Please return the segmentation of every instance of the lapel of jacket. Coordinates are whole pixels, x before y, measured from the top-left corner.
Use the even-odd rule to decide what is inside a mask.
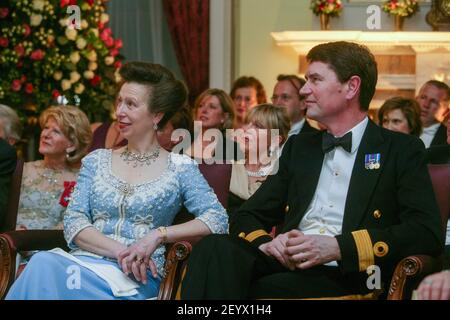
[[[305,143],[299,143],[299,149],[297,149],[293,158],[296,166],[295,175],[292,177],[296,180],[298,193],[296,200],[298,209],[294,212],[292,216],[287,217],[284,230],[289,230],[297,226],[305,213],[311,201],[317,187],[324,157],[321,145],[322,145],[322,132],[318,132],[314,134],[307,134],[308,139],[304,139]]]
[[[441,123],[434,137],[433,138],[431,143],[430,146],[441,145],[446,145],[447,135],[447,128]]]
[[[310,125],[306,119],[305,118],[305,122],[303,126],[302,130],[300,130],[300,134],[301,133],[313,132],[318,131],[318,130],[314,128]]]
[[[369,120],[368,124],[358,149],[351,177],[345,206],[342,233],[356,230],[360,223],[366,213],[367,207],[380,175],[384,168],[388,150],[390,143],[383,138],[382,133],[382,129]],[[365,169],[365,156],[371,154],[380,154],[380,169]]]

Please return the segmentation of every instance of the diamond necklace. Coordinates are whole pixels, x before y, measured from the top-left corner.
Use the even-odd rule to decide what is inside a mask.
[[[158,157],[159,157],[160,151],[160,146],[157,146],[155,150],[153,152],[140,154],[142,153],[136,153],[129,150],[127,145],[124,151],[120,154],[120,158],[122,158],[128,165],[132,164],[134,169],[135,168],[139,165],[141,167],[145,165],[149,166],[150,165],[155,162]]]

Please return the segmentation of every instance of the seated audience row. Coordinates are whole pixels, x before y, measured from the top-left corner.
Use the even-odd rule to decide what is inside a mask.
[[[175,79],[171,72],[159,65],[135,62],[124,65],[120,72],[124,80],[118,96],[116,114],[121,132],[128,142],[127,146],[114,150],[99,149],[85,157],[74,192],[64,217],[64,233],[72,253],[56,250],[35,254],[8,293],[7,299],[145,299],[157,296],[164,265],[164,243],[215,233],[225,233],[227,229],[227,215],[193,160],[186,156],[169,153],[160,147],[155,132],[164,126],[175,113],[186,105],[187,91],[183,83]],[[83,280],[80,290],[72,290],[66,286],[67,268],[75,262],[80,266],[80,275]],[[181,225],[171,226],[173,219],[183,203],[197,218]]]
[[[161,66],[142,63],[128,63],[120,71],[124,80],[118,96],[116,112],[117,121],[97,127],[97,140],[91,145],[92,135],[87,118],[78,108],[67,106],[49,108],[40,117],[42,132],[38,149],[45,159],[25,164],[18,219],[17,229],[38,229],[61,228],[60,224],[65,208],[69,203],[64,219],[66,239],[73,250],[70,254],[57,250],[36,255],[8,294],[8,298],[78,298],[107,299],[114,298],[139,299],[156,296],[165,256],[162,244],[190,237],[204,236],[211,233],[225,233],[228,227],[225,212],[190,157],[167,153],[189,136],[187,147],[180,150],[198,160],[212,159],[223,153],[222,160],[229,160],[227,150],[233,150],[233,160],[240,145],[245,163],[233,165],[230,193],[230,217],[235,224],[249,205],[245,200],[254,201],[252,196],[269,176],[267,184],[276,182],[290,167],[282,167],[283,172],[278,172],[278,158],[287,139],[301,132],[308,135],[290,139],[302,141],[308,136],[327,135],[311,128],[305,118],[305,114],[327,125],[328,132],[339,132],[334,118],[325,115],[320,109],[337,102],[324,94],[317,109],[320,94],[314,86],[315,73],[309,73],[307,83],[295,76],[279,76],[272,99],[276,106],[263,104],[248,110],[246,105],[237,106],[237,122],[244,134],[231,137],[225,131],[234,127],[235,114],[233,102],[226,93],[218,89],[208,89],[196,100],[193,111],[194,119],[202,122],[201,134],[196,136],[192,126],[192,117],[185,100],[186,89],[170,72]],[[417,136],[421,135],[423,118],[425,129],[424,143],[432,145],[436,143],[430,133],[440,137],[442,124],[427,118],[434,112],[423,110],[433,104],[432,93],[436,87],[440,100],[448,101],[448,90],[438,82],[429,81],[422,88],[416,101],[397,97],[387,100],[379,111],[380,125],[388,129]],[[55,275],[53,289],[32,277],[39,272],[54,272],[73,261],[83,266],[83,276],[89,273],[88,282],[94,292],[79,291],[76,295],[63,288],[62,275]],[[287,250],[289,237],[299,240],[290,230],[288,238],[283,234],[259,248],[267,255],[271,256],[287,268],[292,270],[292,258],[279,250]],[[251,102],[262,87],[251,78],[242,78],[231,92],[242,101]],[[183,225],[171,226],[174,217],[183,203],[197,218]],[[321,56],[327,49],[313,58],[310,67],[328,77],[319,64],[333,64],[333,58]],[[431,281],[424,281],[418,291],[422,298],[437,297],[437,293],[426,286]],[[89,145],[93,149],[111,147],[114,151],[99,150],[86,157],[76,186],[80,160],[86,155]],[[11,144],[21,138],[10,134],[11,130],[2,125],[0,116],[0,132]],[[360,104],[367,105],[371,90],[366,82],[360,93]],[[189,273],[181,291],[186,299],[198,294],[185,288],[191,279]],[[172,141],[172,132],[178,128],[188,128],[188,134]],[[209,129],[216,129],[222,140],[212,139],[204,133]],[[298,224],[302,232],[313,219],[308,216]],[[307,260],[294,263],[296,267],[310,269]],[[38,290],[26,288],[35,287],[48,289],[48,296],[43,297]],[[12,165],[2,174],[3,163],[0,164],[0,177],[10,175]],[[248,226],[243,229],[245,240],[254,242],[247,231]],[[290,141],[286,153],[291,155],[294,142]],[[157,95],[162,91],[172,91],[170,97]],[[156,74],[160,80],[150,82],[148,76]],[[354,105],[357,98],[349,97],[347,103]],[[143,206],[153,208],[150,212],[141,212]],[[75,188],[72,201],[68,202],[71,190]],[[445,279],[445,275],[440,275],[430,279]],[[279,220],[270,218],[273,227]],[[120,270],[137,282],[130,281]],[[257,196],[262,205],[266,199]],[[112,274],[106,276],[101,267]],[[361,244],[355,239],[357,250]],[[272,134],[271,130],[278,130],[278,134]],[[349,257],[336,256],[336,260]],[[326,261],[319,259],[319,265]],[[155,192],[156,188],[165,192]],[[119,282],[119,287],[112,284]]]

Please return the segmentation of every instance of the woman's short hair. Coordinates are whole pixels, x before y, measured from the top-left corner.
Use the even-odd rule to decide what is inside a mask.
[[[241,88],[253,87],[256,91],[257,104],[262,104],[267,102],[267,99],[265,90],[262,84],[259,80],[254,77],[243,76],[234,81],[230,94],[230,95],[232,99],[235,99],[236,91]]]
[[[422,129],[422,125],[420,117],[420,107],[418,103],[415,99],[412,99],[400,97],[394,97],[385,101],[379,110],[378,114],[378,118],[380,126],[382,126],[384,117],[386,114],[394,110],[400,110],[404,115],[407,120],[411,135],[420,136]]]
[[[263,128],[268,129],[279,129],[279,134],[282,138],[280,145],[284,143],[287,140],[290,129],[290,120],[285,109],[277,107],[272,104],[261,104],[249,110],[246,117],[246,124],[251,122]]]
[[[21,139],[22,131],[22,125],[19,118],[17,114],[13,109],[6,105],[0,104],[0,121],[2,121],[4,133],[5,133],[5,139],[13,139],[17,142]]]
[[[89,121],[84,112],[77,107],[65,105],[67,106],[53,106],[48,108],[40,115],[39,122],[42,130],[44,128],[49,118],[53,118],[58,125],[64,135],[75,147],[76,150],[67,155],[67,163],[72,164],[79,162],[88,152],[88,150],[92,141],[92,133]]]
[[[148,105],[148,109],[150,113],[163,113],[164,115],[158,124],[158,128],[163,128],[176,112],[185,106],[187,102],[188,91],[185,84],[181,81],[177,80],[171,71],[161,65],[143,62],[128,62],[123,65],[119,72],[121,77],[122,83],[136,83],[147,86],[149,89],[148,94],[149,98]]]
[[[194,103],[194,107],[193,111],[195,115],[201,103],[206,97],[211,96],[215,96],[219,101],[223,112],[228,115],[223,124],[222,130],[228,129],[232,129],[234,127],[235,117],[236,116],[235,111],[235,106],[233,101],[229,95],[224,91],[220,89],[213,88],[203,91],[197,98]]]

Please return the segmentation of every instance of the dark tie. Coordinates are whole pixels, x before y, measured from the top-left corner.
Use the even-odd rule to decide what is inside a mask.
[[[332,135],[327,132],[323,133],[322,146],[323,152],[326,153],[330,152],[330,151],[339,146],[340,146],[346,151],[350,153],[351,152],[352,142],[352,132],[350,131],[342,137],[336,138]]]

